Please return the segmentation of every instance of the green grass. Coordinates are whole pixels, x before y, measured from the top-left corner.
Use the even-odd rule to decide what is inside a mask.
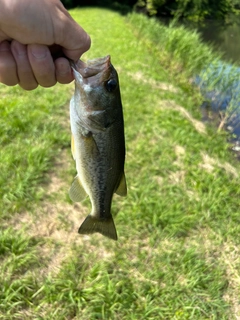
[[[81,205],[72,204],[66,193],[75,173],[75,165],[70,154],[70,135],[67,103],[73,90],[73,84],[69,86],[58,85],[50,89],[40,88],[33,92],[25,92],[18,88],[0,87],[1,96],[0,139],[1,143],[0,174],[0,219],[1,223],[0,236],[0,319],[152,319],[217,319],[236,319],[240,312],[239,263],[239,234],[240,230],[239,205],[239,164],[228,150],[225,133],[201,125],[199,108],[201,99],[198,93],[189,83],[189,77],[205,63],[218,58],[211,50],[199,42],[199,38],[183,29],[160,27],[142,16],[132,15],[125,17],[112,11],[85,8],[70,11],[72,15],[92,36],[92,49],[83,56],[83,60],[111,54],[112,62],[119,73],[124,111],[127,155],[126,160],[126,174],[128,186],[127,198],[114,197],[112,208],[119,237],[118,243],[96,234],[86,237],[77,234],[78,227],[90,209],[89,199]]]
[[[64,117],[66,113],[63,107],[68,101],[70,90],[59,86],[51,89],[46,89],[40,88],[33,92],[26,93],[18,87],[8,88],[1,86],[1,95],[0,108],[1,112],[0,125],[0,142],[1,146],[0,155],[1,160],[0,167],[1,174],[0,177],[0,198],[3,200],[0,204],[1,216],[4,217],[22,210],[28,206],[29,202],[39,200],[42,195],[42,191],[39,187],[42,182],[48,177],[42,174],[51,168],[50,161],[59,153],[59,149],[63,148],[69,145],[67,142],[68,136],[65,128],[63,129],[59,119]]]

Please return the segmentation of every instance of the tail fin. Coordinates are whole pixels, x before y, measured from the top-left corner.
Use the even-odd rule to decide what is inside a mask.
[[[98,232],[107,237],[114,240],[117,240],[117,234],[114,222],[112,217],[111,217],[107,219],[97,219],[93,217],[89,214],[80,227],[78,231],[79,234],[91,234],[97,232]]]

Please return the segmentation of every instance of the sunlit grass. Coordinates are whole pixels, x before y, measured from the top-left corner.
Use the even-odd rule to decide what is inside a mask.
[[[239,296],[239,265],[237,261],[239,241],[239,165],[228,151],[225,135],[201,125],[199,109],[201,98],[188,81],[192,72],[200,68],[206,56],[211,60],[210,50],[184,31],[158,27],[144,18],[136,16],[124,17],[114,12],[100,9],[78,9],[71,11],[73,16],[92,36],[92,49],[83,56],[83,60],[111,54],[112,61],[119,73],[125,118],[126,156],[126,174],[128,186],[127,198],[114,197],[112,208],[119,237],[118,243],[96,234],[86,238],[76,234],[75,219],[81,223],[81,213],[71,216],[74,206],[67,197],[68,184],[75,175],[74,163],[70,156],[70,134],[65,103],[70,99],[72,87],[58,86],[51,89],[39,89],[33,93],[25,92],[17,88],[0,87],[2,97],[1,102],[0,136],[1,146],[0,171],[1,213],[0,256],[1,268],[0,319],[139,319],[234,319],[238,309],[234,297]],[[161,49],[155,41],[158,33],[155,29],[161,28],[161,37],[169,40],[171,49],[177,36],[176,48],[168,50],[166,44]],[[50,173],[57,178],[54,184],[64,184],[60,192],[48,193]],[[62,149],[69,151],[64,153],[66,168],[56,165],[56,159],[62,157]],[[189,49],[194,41],[199,48],[199,56]],[[42,235],[41,225],[45,220],[49,230]],[[86,212],[90,210],[89,199],[84,202]],[[57,212],[59,203],[62,209]]]
[[[62,116],[66,114],[64,107],[68,100],[70,92],[68,87],[58,86],[52,89],[44,89],[40,88],[33,92],[25,92],[19,88],[7,88],[2,85],[1,90],[0,113],[1,111],[0,124],[0,141],[1,145],[0,182],[1,187],[0,192],[0,197],[2,200],[0,203],[1,216],[3,217],[22,210],[28,206],[30,202],[40,199],[42,195],[42,191],[39,187],[41,183],[47,178],[42,174],[51,168],[51,161],[58,153],[60,149],[69,145],[67,131],[59,120]],[[68,119],[64,120],[68,123]]]

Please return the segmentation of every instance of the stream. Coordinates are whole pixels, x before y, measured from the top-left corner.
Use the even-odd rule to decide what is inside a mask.
[[[211,45],[214,49],[222,54],[222,63],[208,65],[194,79],[194,83],[199,87],[204,99],[201,109],[203,121],[214,121],[218,126],[227,130],[230,134],[229,142],[231,143],[231,149],[237,153],[238,158],[240,158],[240,17],[231,16],[229,23],[225,23],[220,21],[206,21],[200,25],[188,22],[182,24],[189,29],[197,29],[203,41],[204,42]]]
[[[228,22],[225,23],[221,21],[208,20],[203,23],[198,25],[190,22],[182,23],[188,28],[197,29],[200,34],[203,41],[213,46],[216,50],[222,52],[224,60],[230,63],[233,62],[240,65],[240,17],[231,16]]]

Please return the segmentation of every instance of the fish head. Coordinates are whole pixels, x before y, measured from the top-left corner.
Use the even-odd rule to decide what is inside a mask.
[[[77,64],[72,64],[73,73],[75,78],[75,93],[77,93],[79,102],[79,106],[83,107],[86,111],[91,112],[105,110],[111,108],[117,108],[121,102],[118,75],[115,69],[111,63],[110,56],[108,56],[92,60],[90,60],[86,63],[79,60]]]

